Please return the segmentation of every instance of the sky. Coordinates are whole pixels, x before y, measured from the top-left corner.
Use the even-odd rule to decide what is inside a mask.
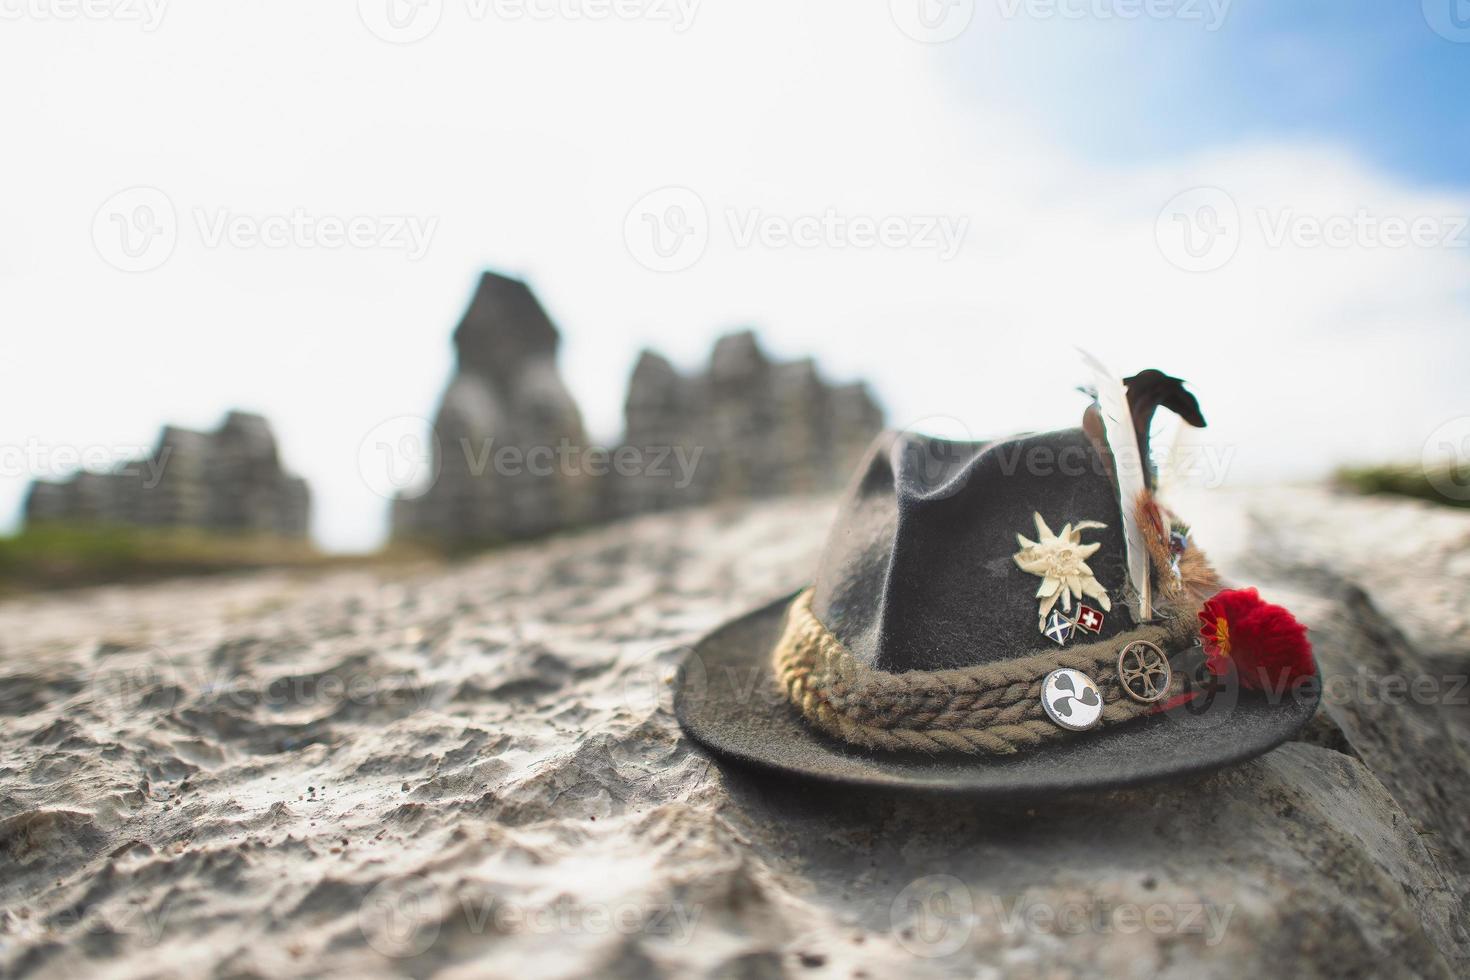
[[[561,369],[596,439],[616,438],[628,372],[646,345],[693,370],[723,331],[752,325],[776,356],[814,356],[831,379],[868,379],[893,425],[980,436],[1076,423],[1079,345],[1125,373],[1153,365],[1189,380],[1210,422],[1195,474],[1205,484],[1311,478],[1349,461],[1416,460],[1437,446],[1470,446],[1463,368],[1470,362],[1470,5],[1462,1],[1301,0],[1042,0],[366,0],[321,5],[268,0],[187,6],[162,0],[0,0],[0,72],[7,151],[0,160],[0,529],[14,530],[28,481],[146,451],[164,423],[211,428],[233,407],[268,416],[289,467],[312,483],[314,540],[332,551],[370,550],[388,531],[384,483],[363,451],[377,433],[424,428],[453,369],[450,335],[482,268],[526,278],[562,331]]]

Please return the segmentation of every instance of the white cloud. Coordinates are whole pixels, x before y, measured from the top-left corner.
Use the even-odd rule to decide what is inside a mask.
[[[1267,247],[1257,214],[1467,215],[1470,199],[1429,193],[1364,167],[1342,148],[1285,142],[1232,144],[1192,157],[1102,167],[1059,150],[1020,92],[963,93],[948,50],[914,43],[897,30],[884,4],[702,3],[685,33],[656,22],[493,22],[449,0],[439,30],[415,45],[391,46],[370,35],[349,4],[170,9],[152,34],[117,23],[18,23],[0,35],[0,81],[31,96],[0,108],[5,128],[37,152],[7,154],[0,166],[11,193],[0,206],[0,319],[7,325],[0,374],[0,442],[107,446],[148,442],[163,421],[206,426],[236,404],[270,416],[291,465],[313,482],[318,539],[331,548],[371,547],[384,531],[386,506],[357,475],[357,445],[385,417],[430,413],[450,367],[448,336],[481,265],[527,275],[564,331],[563,370],[598,436],[616,434],[624,383],[639,344],[653,344],[687,364],[702,358],[720,329],[753,322],[779,353],[815,353],[831,375],[872,378],[897,424],[934,413],[959,416],[977,434],[1071,423],[1079,412],[1072,344],[1093,348],[1121,370],[1156,365],[1191,380],[1218,440],[1235,447],[1235,479],[1304,474],[1345,458],[1414,457],[1429,430],[1464,408],[1455,366],[1466,358],[1464,249]],[[196,208],[253,214],[414,215],[439,218],[427,257],[412,263],[398,251],[205,247],[191,216]],[[832,210],[845,217],[944,215],[969,219],[962,252],[946,263],[929,250],[737,248],[724,215],[753,209],[790,219]],[[178,247],[161,269],[125,275],[100,260],[90,236],[95,209],[114,192],[140,183],[164,189],[180,216]],[[622,241],[626,211],[649,190],[672,184],[697,190],[713,219],[709,248],[690,270],[659,274],[638,266]],[[1168,264],[1154,237],[1159,210],[1177,193],[1202,184],[1226,189],[1242,216],[1240,249],[1221,270],[1190,274]],[[25,477],[0,477],[0,514],[18,507]]]

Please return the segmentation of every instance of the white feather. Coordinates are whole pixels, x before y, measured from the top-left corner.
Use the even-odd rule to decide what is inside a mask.
[[[1112,373],[1097,357],[1079,348],[1079,354],[1091,374],[1118,485],[1120,509],[1125,540],[1128,578],[1137,602],[1135,610],[1139,622],[1152,619],[1149,559],[1142,532],[1136,520],[1136,504],[1146,489],[1143,466],[1124,385],[1120,377]]]
[[[1189,467],[1196,462],[1195,455],[1198,449],[1198,430],[1186,424],[1173,413],[1160,413],[1159,417],[1165,418],[1161,430],[1157,421],[1151,439],[1151,453],[1155,467],[1155,482],[1153,494],[1156,501],[1165,502],[1169,500],[1171,491],[1187,484],[1190,476]]]

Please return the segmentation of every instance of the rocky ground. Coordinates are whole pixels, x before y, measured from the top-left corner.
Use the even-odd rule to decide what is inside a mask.
[[[1470,970],[1465,897],[1470,888],[1469,637],[1461,598],[1470,593],[1470,513],[1287,488],[1190,501],[1198,534],[1229,572],[1293,606],[1311,626],[1328,682],[1323,713],[1302,738],[1251,763],[1186,783],[1016,807],[983,808],[952,800],[816,792],[718,768],[681,735],[669,709],[668,677],[683,645],[726,618],[802,584],[826,531],[828,501],[793,502],[648,518],[444,568],[243,576],[12,599],[0,605],[0,974],[23,976],[642,976],[646,975],[775,976],[1458,976]]]

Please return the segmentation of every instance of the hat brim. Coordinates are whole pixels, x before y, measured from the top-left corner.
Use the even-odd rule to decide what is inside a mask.
[[[811,728],[776,688],[769,657],[781,629],[789,596],[733,620],[696,643],[675,680],[674,708],[682,728],[697,742],[722,759],[782,775],[851,786],[941,792],[1000,799],[1021,799],[1076,792],[1115,789],[1198,774],[1259,756],[1293,737],[1315,713],[1322,684],[1313,681],[1274,697],[1228,685],[1209,699],[1119,725],[1095,730],[1003,757],[950,754],[929,755],[867,751],[844,743]]]

